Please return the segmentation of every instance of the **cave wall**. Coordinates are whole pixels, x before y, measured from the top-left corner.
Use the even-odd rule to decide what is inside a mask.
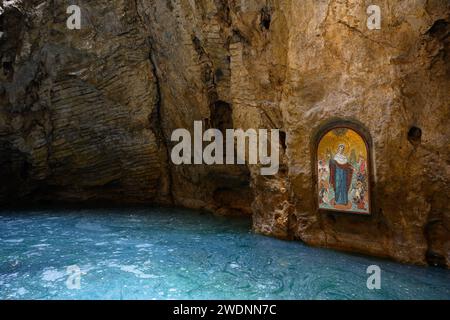
[[[126,200],[136,202],[149,201],[159,198],[168,198],[167,166],[165,162],[165,148],[159,136],[158,103],[157,85],[150,61],[147,39],[135,22],[136,8],[128,1],[116,1],[112,7],[109,1],[89,1],[79,2],[82,9],[82,28],[78,31],[66,29],[67,1],[17,1],[5,7],[2,16],[1,56],[3,67],[10,66],[10,71],[4,68],[1,76],[0,135],[2,160],[11,165],[2,165],[2,176],[8,176],[14,187],[4,182],[0,195],[5,202],[40,199],[70,201],[82,201],[97,200],[118,202],[122,196]]]
[[[65,26],[67,1],[33,1],[12,1],[2,7],[0,49],[2,68],[0,76],[0,155],[2,182],[0,199],[2,203],[48,199],[67,201],[105,200],[126,203],[166,203],[209,210],[221,214],[252,214],[255,231],[276,237],[302,240],[308,244],[387,257],[408,263],[450,265],[450,150],[449,3],[445,0],[419,1],[377,0],[382,10],[382,30],[368,30],[366,8],[372,1],[330,0],[243,1],[233,0],[197,0],[73,1],[82,8],[82,30],[68,30]],[[351,121],[370,135],[373,173],[373,214],[369,217],[322,213],[317,211],[314,178],[314,142],[320,129],[336,120]],[[258,166],[174,166],[167,157],[174,144],[170,140],[172,130],[179,128],[193,129],[193,121],[202,121],[205,128],[276,128],[282,131],[281,169],[276,176],[260,176]]]

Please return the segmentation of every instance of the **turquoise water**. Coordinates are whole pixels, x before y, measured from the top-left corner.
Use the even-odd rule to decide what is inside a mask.
[[[0,212],[0,299],[450,299],[450,271],[441,269],[410,266],[328,250],[308,247],[298,242],[287,242],[254,234],[250,230],[250,222],[246,220],[222,218],[179,209],[121,209],[68,210]],[[367,289],[367,266],[376,264],[381,267],[381,290],[372,291]],[[79,286],[68,288],[68,267],[76,265],[81,273]],[[76,284],[70,276],[69,284]]]

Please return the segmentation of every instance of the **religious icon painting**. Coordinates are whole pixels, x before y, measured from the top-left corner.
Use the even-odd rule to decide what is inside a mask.
[[[370,189],[369,152],[366,141],[359,133],[352,129],[347,127],[335,127],[323,134],[319,141],[317,149],[317,185],[319,209],[365,215],[371,214],[370,199],[371,201]]]

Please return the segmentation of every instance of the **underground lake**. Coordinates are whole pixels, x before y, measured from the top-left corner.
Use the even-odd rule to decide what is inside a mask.
[[[450,270],[406,265],[379,259],[310,247],[298,242],[283,241],[253,233],[249,219],[219,217],[189,210],[164,208],[133,208],[95,209],[9,210],[0,211],[0,299],[214,299],[450,299]],[[367,289],[367,267],[377,265],[381,270],[381,290]]]

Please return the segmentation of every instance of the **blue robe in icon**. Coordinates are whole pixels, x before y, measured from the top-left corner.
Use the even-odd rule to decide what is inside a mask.
[[[347,205],[349,201],[348,196],[349,191],[353,175],[353,170],[352,166],[348,163],[342,164],[338,163],[335,159],[331,159],[329,164],[330,168],[330,183],[333,187],[335,195],[335,203],[338,205]]]

